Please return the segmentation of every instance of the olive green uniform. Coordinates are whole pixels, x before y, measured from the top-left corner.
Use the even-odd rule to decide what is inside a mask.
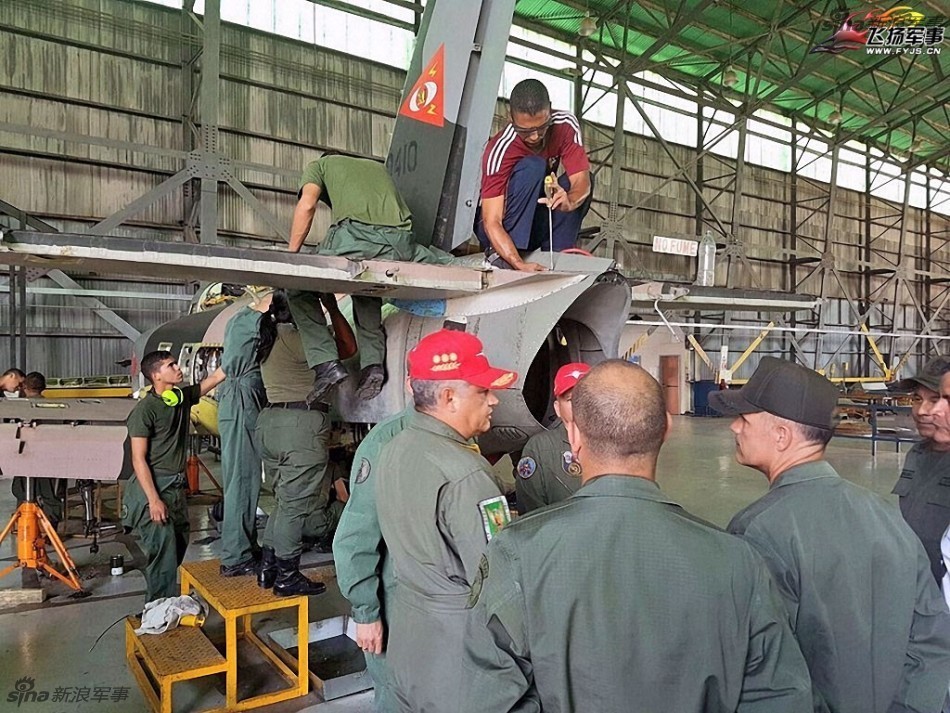
[[[470,589],[487,543],[479,504],[501,496],[487,461],[451,427],[428,414],[413,412],[408,426],[383,448],[379,468],[386,476],[375,480],[379,525],[395,570],[396,586],[391,601],[387,600],[389,629],[387,660],[391,669],[399,710],[417,713],[454,713],[461,705],[461,685],[465,675],[461,660]]]
[[[514,522],[490,542],[481,576],[473,588],[474,604],[466,638],[465,663],[468,673],[462,711],[502,711],[630,713],[733,711],[771,713],[810,713],[811,699],[808,672],[764,563],[751,547],[686,512],[646,478],[608,474],[591,480],[565,501]]]
[[[261,483],[261,457],[255,434],[259,413],[266,399],[260,368],[256,359],[261,313],[244,306],[229,320],[225,329],[221,366],[228,378],[217,388],[219,434],[221,438],[221,463],[224,492],[221,563],[226,566],[234,566],[250,560],[257,545],[255,523]]]
[[[124,494],[122,513],[123,524],[134,530],[139,538],[146,562],[143,572],[146,582],[146,601],[180,595],[177,585],[177,569],[183,560],[187,548],[190,529],[187,514],[184,471],[186,459],[191,407],[200,400],[200,384],[181,388],[182,399],[177,406],[167,406],[159,395],[149,392],[136,405],[127,419],[129,436],[148,438],[146,459],[156,488],[169,514],[164,524],[151,521],[147,497],[136,477],[131,479]]]
[[[341,593],[351,605],[353,621],[362,624],[380,621],[387,626],[387,603],[391,598],[395,585],[392,563],[382,536],[377,513],[375,484],[380,475],[380,457],[383,447],[405,428],[415,410],[411,407],[375,425],[361,442],[355,454],[350,479],[350,496],[344,509],[333,541],[333,551],[338,583]],[[391,678],[385,653],[377,655],[365,653],[367,668],[375,683],[375,708],[380,713],[389,713],[398,710],[393,696]]]
[[[950,522],[950,452],[941,452],[933,449],[929,440],[914,445],[907,455],[899,478],[892,492],[899,496],[900,509],[904,518],[920,539],[930,560],[931,570],[937,582],[941,581],[946,570],[941,553],[940,542]]]
[[[447,264],[456,260],[450,253],[413,243],[411,235],[411,214],[382,163],[366,159],[335,155],[321,158],[307,165],[299,185],[314,184],[321,188],[321,197],[331,208],[331,227],[319,248],[319,254],[359,259],[370,259]],[[288,297],[294,320],[302,333],[308,364],[312,367],[338,358],[335,343],[327,328],[322,308],[301,301],[302,292],[289,290]],[[381,315],[382,299],[377,297],[353,295],[354,330],[357,338],[361,367],[385,363],[385,335],[382,328]]]
[[[574,460],[565,425],[559,421],[554,427],[529,438],[522,452],[522,456],[515,468],[516,493],[519,510],[522,514],[563,500],[571,496],[581,485],[581,465]]]
[[[305,360],[300,335],[293,325],[279,323],[277,338],[271,352],[260,366],[268,402],[258,418],[257,429],[264,465],[273,476],[275,504],[264,531],[262,545],[273,549],[278,559],[287,560],[297,557],[303,552],[302,537],[305,531],[317,538],[331,535],[343,506],[336,502],[329,504],[328,446],[330,431],[330,421],[324,405],[315,403],[310,409],[302,400],[312,388],[314,377]]]
[[[867,490],[842,479],[827,461],[818,461],[792,467],[773,481],[767,494],[735,516],[727,529],[747,539],[763,554],[779,588],[813,681],[816,711],[842,713],[896,713],[906,711],[940,711],[950,679],[950,613],[933,577],[925,550],[896,507]]]

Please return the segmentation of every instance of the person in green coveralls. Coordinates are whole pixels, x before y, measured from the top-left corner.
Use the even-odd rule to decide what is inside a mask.
[[[567,425],[571,448],[582,468],[583,486],[568,499],[514,521],[490,542],[472,590],[472,608],[465,637],[463,711],[596,711],[600,713],[705,713],[716,711],[746,713],[812,713],[809,675],[764,561],[751,546],[686,512],[660,489],[656,481],[656,460],[672,425],[659,383],[638,366],[612,359],[596,366],[573,388],[573,419]]]
[[[408,371],[415,407],[404,430],[383,447],[375,484],[378,521],[395,574],[395,591],[386,599],[388,634],[386,661],[391,671],[396,710],[417,713],[454,713],[460,705],[460,689],[465,674],[460,659],[471,583],[475,580],[480,559],[489,540],[509,516],[507,503],[491,474],[491,467],[471,439],[491,429],[491,414],[498,400],[493,391],[513,387],[518,378],[515,372],[493,367],[483,353],[482,342],[473,334],[443,329],[421,339],[408,355]]]
[[[139,400],[127,419],[135,478],[130,481],[124,496],[122,519],[125,526],[131,528],[139,538],[146,560],[143,572],[146,582],[146,601],[178,595],[176,570],[183,560],[188,543],[189,527],[185,494],[185,468],[191,408],[203,396],[226,378],[221,367],[198,384],[182,387],[183,374],[174,357],[168,351],[153,351],[143,357],[140,368],[143,375],[152,384],[152,389]]]
[[[574,493],[581,485],[581,467],[574,458],[568,441],[566,425],[571,419],[571,401],[573,389],[581,378],[589,371],[590,367],[583,363],[569,363],[559,368],[554,380],[555,411],[560,420],[555,426],[529,438],[515,467],[517,503],[520,513],[524,514],[565,499]]]
[[[328,470],[330,423],[327,404],[316,401],[307,401],[302,399],[312,388],[316,376],[308,367],[300,334],[294,324],[285,292],[276,291],[267,312],[261,320],[257,355],[268,401],[258,418],[257,430],[265,466],[272,478],[276,506],[267,521],[262,542],[262,559],[258,582],[263,588],[272,588],[277,596],[315,595],[326,591],[324,583],[311,581],[298,570],[305,531],[316,539],[331,536],[343,506],[338,502],[329,503],[330,479]],[[318,293],[303,293],[304,306],[309,310],[322,310]]]
[[[261,487],[262,460],[255,433],[259,414],[267,399],[257,358],[261,315],[270,307],[272,293],[240,309],[225,326],[221,366],[228,377],[217,393],[219,430],[221,441],[221,467],[224,491],[223,497],[222,549],[220,571],[225,577],[256,574],[259,568],[259,551],[255,526],[258,500]]]
[[[914,445],[907,454],[899,478],[891,493],[899,495],[899,504],[903,517],[919,537],[928,555],[935,580],[940,583],[947,571],[941,551],[941,540],[950,523],[950,444],[942,438],[935,438],[937,427],[934,419],[945,401],[941,396],[941,379],[950,372],[950,357],[940,356],[927,361],[920,373],[896,383],[890,389],[912,391],[912,411],[915,425],[922,440]]]
[[[714,392],[710,397],[710,407],[735,418],[731,425],[739,464],[761,471],[769,481],[769,492],[734,516],[727,531],[744,538],[766,557],[812,677],[816,711],[843,713],[894,713],[941,710],[950,680],[950,613],[932,574],[929,558],[921,542],[893,504],[840,476],[824,456],[834,431],[838,389],[821,374],[788,361],[765,356],[742,389]]]
[[[385,646],[387,619],[387,601],[391,598],[395,585],[393,570],[381,532],[377,513],[375,487],[379,472],[380,455],[384,446],[405,429],[415,408],[411,406],[375,425],[361,442],[355,453],[350,478],[350,496],[337,528],[333,543],[333,551],[338,583],[341,593],[351,606],[351,615],[356,624],[356,643],[364,652],[367,668],[374,682],[374,702],[377,713],[392,713],[397,710],[392,690],[391,675],[386,661]]]
[[[308,165],[303,173],[292,223],[289,252],[299,252],[309,233],[318,203],[322,200],[331,211],[331,226],[318,250],[318,254],[360,259],[370,259],[449,264],[457,260],[449,253],[414,243],[411,234],[411,214],[383,164],[373,160],[351,157],[329,151]],[[307,401],[319,400],[334,386],[347,377],[322,310],[308,310],[300,300],[300,292],[291,290],[288,294],[294,318],[302,337],[309,366],[315,370],[316,380]],[[361,371],[356,391],[360,399],[369,400],[379,394],[385,381],[385,337],[381,317],[382,301],[380,297],[353,295],[353,311]]]

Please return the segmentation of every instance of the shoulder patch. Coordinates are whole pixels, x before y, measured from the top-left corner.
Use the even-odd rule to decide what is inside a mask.
[[[524,479],[530,478],[535,472],[537,468],[537,465],[534,459],[526,456],[521,458],[518,462],[516,469],[520,477]]]
[[[355,481],[356,484],[361,484],[367,480],[371,471],[371,465],[368,459],[362,457],[360,466]]]
[[[501,531],[511,520],[511,515],[507,500],[502,494],[495,497],[480,501],[478,506],[483,524],[486,541],[490,541],[494,535]]]
[[[572,451],[567,450],[562,453],[562,467],[565,473],[573,477],[579,477],[582,471],[580,463],[575,460]]]
[[[488,575],[489,567],[487,556],[483,554],[480,559],[477,572],[474,580],[471,586],[470,593],[467,603],[467,608],[471,609],[476,605],[478,601],[483,588],[484,582]]]

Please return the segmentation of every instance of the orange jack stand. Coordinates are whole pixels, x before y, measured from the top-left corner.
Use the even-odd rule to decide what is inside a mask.
[[[18,568],[41,569],[50,575],[55,577],[78,592],[83,592],[75,565],[59,537],[40,507],[34,502],[27,501],[19,505],[0,536],[1,543],[16,526],[17,532],[17,561],[0,572],[0,578]],[[52,566],[46,552],[47,542],[54,548],[66,572],[65,576]]]
[[[186,480],[186,495],[193,495],[200,492],[199,483],[199,474],[202,472],[210,479],[218,491],[223,494],[223,489],[197,454],[193,454],[188,457],[185,470]]]

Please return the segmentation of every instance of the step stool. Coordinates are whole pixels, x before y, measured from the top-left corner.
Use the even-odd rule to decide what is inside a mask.
[[[134,631],[140,626],[140,620],[130,616],[126,620],[126,655],[129,667],[137,681],[153,713],[172,713],[172,687],[174,683],[226,672],[227,662],[199,627],[178,627],[162,634],[137,636]]]

